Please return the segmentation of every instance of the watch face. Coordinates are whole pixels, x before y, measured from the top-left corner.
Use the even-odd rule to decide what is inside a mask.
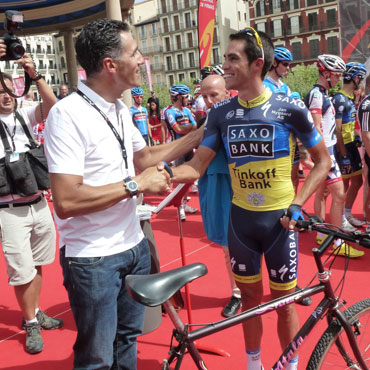
[[[130,192],[134,192],[138,190],[138,186],[136,182],[135,181],[131,181],[127,183],[127,187]]]

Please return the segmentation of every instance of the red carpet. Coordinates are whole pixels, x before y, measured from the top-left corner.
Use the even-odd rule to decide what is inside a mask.
[[[45,346],[44,352],[36,355],[29,355],[24,351],[25,333],[20,329],[21,313],[17,305],[13,290],[7,283],[7,277],[4,259],[0,257],[0,370],[35,370],[39,369],[62,370],[72,369],[73,354],[72,349],[76,332],[66,293],[62,283],[62,275],[57,256],[55,263],[44,268],[44,275],[41,306],[49,315],[61,317],[65,323],[64,329],[53,331],[43,331]],[[198,213],[194,215],[187,215],[187,220],[183,224],[184,240],[188,263],[203,262],[208,268],[208,274],[190,284],[190,288],[194,322],[203,323],[221,320],[220,312],[230,297],[230,290],[225,267],[223,253],[220,247],[208,241],[202,227],[201,217]],[[204,354],[204,359],[209,370],[246,369],[246,357],[244,351],[242,328],[238,326],[200,340],[199,342],[215,346],[230,353],[232,357],[222,357],[211,354]],[[176,208],[168,208],[152,219],[152,225],[158,247],[162,271],[181,266],[181,262]],[[167,357],[172,330],[172,326],[168,318],[164,316],[160,327],[153,332],[140,337],[138,347],[138,370],[148,370],[159,369],[163,358]],[[370,295],[368,283],[370,260],[370,250],[359,260],[351,260],[342,297],[346,299],[348,306]],[[264,335],[262,346],[262,359],[266,370],[270,368],[281,352],[276,333],[276,314],[272,312],[263,317]],[[310,251],[314,245],[314,234],[301,233],[299,282],[301,288],[310,282],[315,273],[313,259]],[[314,332],[301,349],[299,370],[304,368],[318,338],[322,333],[325,322],[321,322],[320,329]],[[333,268],[333,282],[338,281],[345,259],[340,259]],[[311,307],[296,306],[302,323],[312,311]],[[358,196],[353,213],[361,219],[362,196]],[[182,368],[186,370],[195,369],[190,357],[186,355]],[[198,197],[192,193],[189,205],[198,207]],[[265,298],[269,298],[268,281],[264,270]],[[160,198],[152,197],[144,201],[153,204],[159,203]],[[185,308],[179,315],[186,321],[187,316]],[[312,213],[312,201],[305,208]],[[312,299],[317,303],[322,297],[317,296]]]

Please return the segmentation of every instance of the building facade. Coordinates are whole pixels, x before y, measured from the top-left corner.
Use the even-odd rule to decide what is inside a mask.
[[[292,51],[294,62],[299,63],[310,64],[316,61],[318,55],[326,53],[332,54],[341,55],[340,46],[339,18],[338,11],[338,4],[337,0],[259,0],[255,1],[248,1],[251,26],[259,30],[266,32],[272,39],[275,46],[283,46]]]

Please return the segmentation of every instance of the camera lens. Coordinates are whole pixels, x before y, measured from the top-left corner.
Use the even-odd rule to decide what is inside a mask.
[[[19,43],[15,42],[10,45],[10,51],[14,59],[19,59],[24,55],[25,51],[24,47]]]

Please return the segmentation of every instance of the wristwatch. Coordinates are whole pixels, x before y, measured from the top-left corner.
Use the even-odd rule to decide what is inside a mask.
[[[126,189],[130,194],[130,197],[132,197],[138,194],[138,184],[129,176],[124,179],[124,185]]]
[[[30,77],[31,80],[33,81],[37,81],[41,79],[42,78],[43,78],[42,74],[39,72],[38,72],[35,78]]]

